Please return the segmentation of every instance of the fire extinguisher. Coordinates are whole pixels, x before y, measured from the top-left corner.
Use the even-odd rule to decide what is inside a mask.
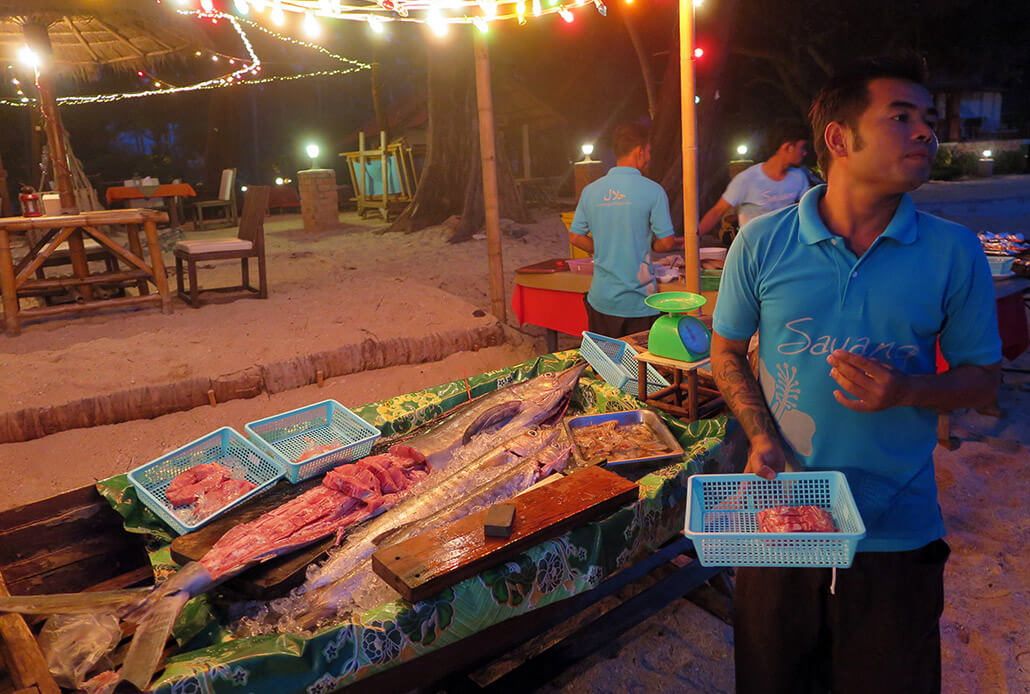
[[[22,185],[20,189],[19,200],[22,211],[22,215],[26,217],[37,217],[44,215],[41,204],[40,197],[31,186]]]

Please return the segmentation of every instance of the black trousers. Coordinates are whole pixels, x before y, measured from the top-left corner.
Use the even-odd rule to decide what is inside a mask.
[[[588,318],[588,330],[596,334],[614,338],[619,338],[629,335],[649,330],[658,316],[628,317],[614,316],[597,311],[588,301],[584,294],[584,302]]]
[[[941,691],[941,658],[939,620],[943,609],[943,571],[951,548],[942,540],[938,540],[913,551],[857,553],[851,568],[837,570],[835,594],[830,595],[831,569],[767,568],[741,567],[736,570],[734,609],[734,644],[737,693],[750,694],[831,692],[841,694],[931,693]]]

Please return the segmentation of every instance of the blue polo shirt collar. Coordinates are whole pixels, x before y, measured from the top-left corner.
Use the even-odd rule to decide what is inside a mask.
[[[608,171],[609,175],[616,174],[627,175],[625,174],[641,176],[642,175],[639,169],[629,166],[615,166]]]
[[[826,184],[814,187],[804,194],[799,203],[799,237],[806,246],[837,238],[825,225],[819,213],[818,206],[819,201],[825,193]],[[915,205],[906,193],[902,198],[893,218],[881,236],[892,239],[902,244],[907,245],[916,242],[918,235]]]

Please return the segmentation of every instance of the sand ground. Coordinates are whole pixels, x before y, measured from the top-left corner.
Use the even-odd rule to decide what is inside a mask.
[[[213,305],[194,310],[177,301],[174,316],[148,311],[97,315],[29,325],[20,338],[0,337],[0,389],[6,402],[28,406],[123,386],[128,379],[170,379],[182,373],[230,371],[272,354],[287,355],[319,345],[323,348],[363,335],[427,334],[445,324],[481,321],[489,310],[485,240],[449,245],[445,227],[413,235],[380,234],[376,225],[345,214],[338,230],[304,233],[297,215],[273,217],[266,226],[272,299]],[[1030,566],[1025,548],[1030,536],[1025,510],[1030,490],[1024,470],[1030,440],[1030,376],[1010,371],[1000,392],[1001,418],[966,412],[954,416],[954,432],[963,442],[957,451],[936,450],[942,505],[953,550],[946,574],[947,602],[942,623],[945,691],[1030,692],[1030,653],[1026,645]],[[451,355],[438,361],[372,370],[329,379],[322,390],[313,386],[108,426],[69,430],[31,441],[0,445],[0,509],[18,505],[129,469],[222,425],[235,425],[331,396],[348,405],[370,402],[523,360],[544,350],[541,330],[529,326],[518,331],[508,310],[506,344]],[[732,629],[721,620],[685,600],[679,600],[552,682],[547,691],[590,692],[654,691],[720,692],[733,690]],[[566,232],[554,212],[523,228],[513,224],[504,238],[505,282],[509,298],[514,268],[567,254]],[[202,269],[202,284],[232,283],[236,265]],[[188,235],[192,238],[232,234],[232,229]],[[333,321],[325,321],[325,303],[333,303]],[[1030,358],[1026,354],[1013,367],[1028,369]],[[559,347],[574,346],[578,341],[563,336]]]

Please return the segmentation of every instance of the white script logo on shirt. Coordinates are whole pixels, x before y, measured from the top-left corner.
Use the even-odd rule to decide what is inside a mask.
[[[783,324],[787,329],[798,336],[798,340],[793,342],[783,342],[776,348],[779,353],[785,355],[795,355],[807,352],[813,355],[826,355],[837,349],[845,350],[868,358],[881,360],[889,363],[898,362],[903,364],[920,353],[917,345],[899,345],[894,342],[874,342],[870,337],[848,336],[843,337],[827,335],[814,337],[797,326],[803,323],[814,320],[810,316],[793,320]]]

